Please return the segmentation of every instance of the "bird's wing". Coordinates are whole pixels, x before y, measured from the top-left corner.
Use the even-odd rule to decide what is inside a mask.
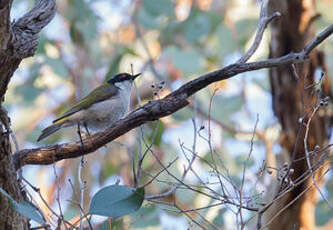
[[[117,86],[111,87],[107,85],[101,85],[94,90],[88,95],[82,99],[76,104],[58,118],[53,121],[53,123],[56,123],[61,121],[67,118],[73,114],[84,109],[88,108],[94,104],[108,99],[116,95],[117,95],[118,91],[115,87]]]

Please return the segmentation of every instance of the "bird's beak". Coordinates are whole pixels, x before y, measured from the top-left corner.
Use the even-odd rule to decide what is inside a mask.
[[[135,80],[139,75],[140,77],[141,73],[139,73],[135,75],[132,75],[132,80]]]

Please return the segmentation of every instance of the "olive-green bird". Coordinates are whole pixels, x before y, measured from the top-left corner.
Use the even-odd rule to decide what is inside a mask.
[[[101,130],[106,128],[123,117],[129,109],[131,93],[133,82],[140,74],[133,75],[126,73],[119,73],[105,83],[98,87],[58,118],[54,120],[52,125],[42,130],[42,133],[37,140],[37,142],[47,137],[60,129],[77,125],[81,125],[92,131]]]

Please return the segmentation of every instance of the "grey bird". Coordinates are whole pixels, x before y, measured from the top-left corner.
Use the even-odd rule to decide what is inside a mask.
[[[53,121],[53,124],[43,130],[37,141],[39,141],[47,137],[57,131],[63,128],[79,125],[83,126],[88,130],[96,131],[104,129],[111,125],[123,117],[129,109],[131,93],[133,82],[141,73],[133,75],[126,73],[119,73],[103,84],[95,89],[59,117]]]

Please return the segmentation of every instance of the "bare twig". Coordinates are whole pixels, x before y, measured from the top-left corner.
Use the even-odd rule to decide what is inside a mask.
[[[274,12],[272,15],[268,16],[267,15],[267,8],[268,0],[262,0],[260,16],[258,27],[258,29],[254,40],[253,43],[249,49],[237,62],[238,63],[244,63],[248,61],[258,48],[260,44],[265,30],[267,26],[270,22],[276,18],[280,17],[282,15],[278,12]]]
[[[239,210],[241,225],[241,229],[243,229],[245,225],[244,225],[242,212],[243,198],[243,190],[245,179],[246,171],[249,161],[250,160],[253,149],[253,148],[255,133],[259,120],[259,116],[257,113],[257,117],[256,122],[254,127],[252,136],[250,144],[250,150],[248,154],[248,156],[245,162],[244,163],[243,171],[242,176],[241,186],[239,190],[239,201],[240,205]]]
[[[313,183],[308,186],[302,191],[292,200],[282,208],[263,226],[259,228],[259,230],[266,229],[266,227],[270,225],[277,216],[278,216],[287,209],[296,201],[301,197],[309,190],[314,186],[314,182],[315,182],[314,180]],[[320,177],[319,179],[321,179],[330,171],[328,168]]]
[[[316,105],[309,117],[309,118],[306,124],[306,127],[304,139],[304,147],[306,158],[307,165],[309,170],[312,177],[313,183],[319,193],[323,199],[328,205],[331,209],[333,209],[333,205],[330,202],[322,192],[318,184],[317,184],[310,160],[310,153],[308,149],[308,143],[307,145],[308,140],[309,130],[310,130],[310,126],[312,119],[320,107],[320,105]]]

